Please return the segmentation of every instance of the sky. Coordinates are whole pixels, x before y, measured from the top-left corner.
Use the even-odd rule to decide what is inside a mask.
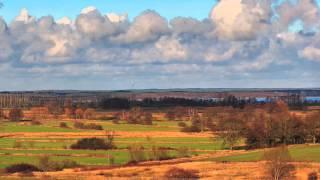
[[[51,15],[57,18],[61,18],[65,16],[69,17],[73,19],[77,16],[82,9],[90,6],[94,6],[103,13],[113,12],[118,13],[128,13],[131,19],[135,17],[147,9],[151,9],[156,11],[163,16],[169,19],[179,16],[188,17],[193,17],[199,19],[207,18],[210,11],[215,3],[215,0],[151,0],[95,0],[56,0],[52,1],[48,0],[3,0],[4,6],[0,14],[8,21],[13,20],[19,13],[22,8],[27,8],[33,16],[39,17],[47,15]]]
[[[2,0],[4,5],[0,10],[0,90],[43,90],[64,89],[87,90],[144,89],[193,88],[299,88],[320,87],[320,61],[319,2],[312,0],[200,0],[80,0],[51,0]]]

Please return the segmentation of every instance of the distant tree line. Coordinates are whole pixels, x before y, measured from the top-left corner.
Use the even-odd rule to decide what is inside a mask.
[[[230,95],[220,100],[208,99],[192,99],[180,98],[166,97],[158,99],[146,98],[140,101],[134,100],[130,100],[126,98],[107,98],[101,100],[97,107],[103,109],[120,109],[125,110],[130,109],[134,107],[142,107],[146,108],[148,107],[152,108],[152,107],[156,108],[177,107],[181,106],[182,107],[209,107],[228,106],[236,108],[243,108],[247,105],[253,105],[266,104],[269,102],[263,101],[258,101],[254,98],[240,99],[232,95]],[[319,105],[320,107],[320,102],[314,101],[294,101],[287,104],[292,109],[302,109],[306,106],[315,106]]]
[[[262,102],[253,101],[252,99],[244,100],[240,100],[238,99],[234,96],[229,96],[220,101],[217,101],[213,99],[195,99],[177,98],[167,97],[158,99],[146,98],[140,101],[135,100],[131,100],[124,98],[109,98],[101,100],[98,106],[99,108],[106,109],[130,109],[134,107],[152,107],[159,108],[164,107],[162,108],[169,107],[179,107],[177,106],[186,107],[204,107],[225,106],[229,106],[242,108],[247,104],[261,104]]]

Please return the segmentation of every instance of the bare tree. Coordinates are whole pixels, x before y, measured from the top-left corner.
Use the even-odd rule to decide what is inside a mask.
[[[3,110],[1,108],[0,110],[0,120],[5,118],[5,115]]]
[[[235,112],[234,114],[228,114],[225,118],[221,119],[220,119],[219,123],[220,133],[223,140],[223,144],[224,146],[228,146],[231,149],[229,150],[233,150],[234,147],[242,137],[242,132],[244,123],[240,120],[242,120],[242,118],[240,114]]]
[[[83,115],[85,119],[91,119],[95,118],[96,111],[94,110],[96,109],[90,108],[89,108],[84,111],[84,115]]]
[[[13,109],[11,109],[9,113],[9,119],[12,121],[18,121],[22,119],[24,115],[23,116],[23,111],[21,109],[15,108]]]
[[[83,119],[84,113],[84,112],[81,108],[77,108],[75,112],[75,115],[76,119]]]
[[[313,113],[307,116],[306,119],[306,128],[308,129],[306,129],[309,135],[312,139],[313,144],[315,144],[317,141],[317,137],[319,137],[320,135],[320,114],[318,111],[317,113]]]
[[[264,157],[267,162],[267,175],[270,179],[277,180],[288,179],[292,178],[292,173],[295,169],[293,165],[290,164],[291,158],[290,154],[287,147],[283,145],[277,148],[272,149],[265,152]]]

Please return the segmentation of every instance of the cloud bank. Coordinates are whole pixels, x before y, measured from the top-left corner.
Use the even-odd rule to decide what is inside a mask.
[[[209,13],[208,18],[201,20],[184,17],[179,17],[169,20],[152,10],[147,10],[130,21],[127,14],[101,13],[94,7],[88,7],[82,10],[75,20],[65,17],[56,21],[52,16],[34,17],[25,9],[11,22],[6,22],[0,17],[0,75],[1,89],[45,89],[49,88],[58,89],[70,88],[89,89],[153,88],[190,87],[288,87],[297,86],[301,87],[320,86],[319,78],[320,56],[319,6],[312,0],[287,1],[280,3],[270,0],[221,0]],[[290,30],[296,21],[302,22],[303,28],[296,31]]]

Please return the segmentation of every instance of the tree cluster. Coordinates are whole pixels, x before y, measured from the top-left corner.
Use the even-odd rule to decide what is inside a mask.
[[[141,108],[135,107],[136,108],[132,108],[128,113],[128,115],[127,119],[126,119],[129,124],[139,124],[148,125],[152,125],[152,122],[153,118],[152,113],[143,111]]]
[[[246,141],[247,148],[273,147],[282,144],[300,144],[308,142],[316,143],[320,141],[320,112],[314,112],[306,117],[300,116],[290,113],[287,104],[282,101],[277,102],[264,105],[260,107],[248,107],[242,110],[235,110],[231,113],[226,113],[221,115],[217,122],[214,123],[213,131],[218,132],[224,140],[225,143],[231,148],[243,137]]]

